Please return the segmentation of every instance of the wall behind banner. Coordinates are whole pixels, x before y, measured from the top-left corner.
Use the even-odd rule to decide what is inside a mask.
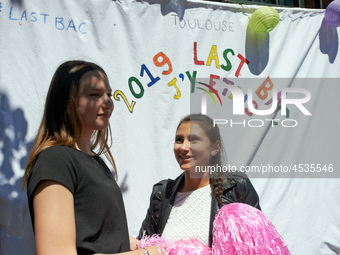
[[[112,150],[118,169],[118,182],[123,192],[131,236],[136,236],[146,212],[153,183],[165,178],[174,178],[181,172],[174,158],[172,149],[175,130],[180,118],[190,112],[192,95],[206,95],[210,107],[225,107],[232,109],[232,94],[222,86],[229,80],[247,96],[248,87],[253,88],[253,99],[260,110],[271,104],[273,96],[269,80],[278,89],[292,86],[294,78],[318,80],[300,85],[311,92],[311,99],[305,106],[313,115],[305,117],[297,107],[289,106],[289,115],[281,116],[278,110],[267,118],[279,118],[278,124],[287,119],[295,119],[299,124],[294,128],[287,128],[267,122],[261,128],[239,125],[230,126],[230,121],[248,123],[252,118],[261,119],[246,112],[241,116],[225,115],[217,117],[228,120],[228,125],[220,125],[228,155],[228,163],[235,166],[288,165],[292,166],[320,164],[327,169],[319,175],[304,170],[300,176],[293,171],[289,174],[251,175],[252,181],[260,196],[262,209],[274,224],[287,243],[292,254],[340,254],[340,220],[338,213],[340,206],[336,199],[340,194],[339,168],[340,164],[339,95],[338,80],[340,76],[339,43],[338,28],[329,27],[323,20],[324,10],[314,10],[277,8],[281,18],[278,26],[268,34],[257,34],[248,29],[248,20],[257,7],[197,1],[91,1],[18,1],[0,0],[0,44],[1,48],[0,73],[0,254],[34,254],[34,239],[27,204],[27,198],[21,187],[25,164],[41,119],[45,98],[51,77],[59,64],[69,59],[82,59],[96,62],[107,71],[114,94],[115,109],[111,120],[114,142]],[[276,78],[283,78],[283,84],[277,82]],[[330,164],[334,170],[328,173]]]

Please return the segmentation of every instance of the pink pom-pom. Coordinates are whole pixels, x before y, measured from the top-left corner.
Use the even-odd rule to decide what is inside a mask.
[[[214,221],[213,240],[212,250],[214,255],[253,255],[257,254],[266,255],[289,255],[290,253],[284,241],[277,231],[275,227],[263,213],[259,210],[246,204],[238,203],[234,203],[223,206],[220,210]]]
[[[166,248],[165,251],[167,255],[211,255],[212,253],[211,248],[201,243],[201,242],[194,238],[190,239],[182,240],[177,241]]]
[[[141,243],[139,244],[139,248],[146,248],[150,246],[154,245],[162,249],[164,253],[164,255],[211,255],[212,253],[211,248],[203,244],[196,239],[195,238],[183,240],[179,240],[173,243],[170,242],[162,238],[157,235],[154,235],[150,237],[145,235],[144,234],[142,240],[141,238]]]
[[[156,235],[148,236],[144,234],[146,233],[144,233],[140,243],[138,246],[140,248],[146,248],[154,245],[165,250],[168,245],[169,247],[170,243],[168,241],[155,234]]]

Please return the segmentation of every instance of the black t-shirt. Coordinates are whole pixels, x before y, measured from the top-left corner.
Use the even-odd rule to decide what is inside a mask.
[[[99,156],[92,156],[72,148],[64,146],[53,146],[42,151],[39,155],[30,173],[28,180],[28,198],[32,222],[34,227],[33,193],[41,180],[52,180],[60,183],[67,187],[73,194],[76,226],[76,245],[78,254],[107,253],[117,253],[131,250],[130,249],[127,222],[123,200],[121,191],[109,169]]]

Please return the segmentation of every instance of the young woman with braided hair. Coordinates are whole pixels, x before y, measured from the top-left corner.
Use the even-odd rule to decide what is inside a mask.
[[[204,244],[212,246],[212,236],[213,222],[218,211],[223,205],[233,203],[244,203],[260,209],[259,198],[255,190],[247,176],[241,173],[216,173],[212,174],[208,172],[209,167],[222,166],[222,162],[224,151],[219,129],[208,116],[200,114],[192,114],[183,118],[180,122],[177,128],[174,146],[174,153],[177,161],[180,167],[184,172],[174,180],[164,180],[154,185],[150,200],[149,208],[140,230],[138,238],[142,238],[144,234],[150,236],[154,234],[158,234],[168,241],[173,242],[181,239],[196,238]]]

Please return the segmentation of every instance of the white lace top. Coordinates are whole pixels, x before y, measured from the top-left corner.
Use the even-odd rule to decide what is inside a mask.
[[[204,187],[190,192],[177,192],[175,199],[170,215],[163,232],[162,237],[171,242],[182,239],[196,238],[205,245],[209,245],[209,231],[211,208],[211,189],[210,184]]]

